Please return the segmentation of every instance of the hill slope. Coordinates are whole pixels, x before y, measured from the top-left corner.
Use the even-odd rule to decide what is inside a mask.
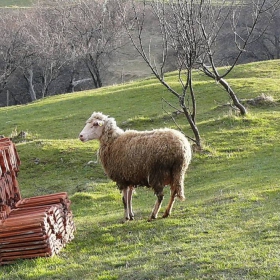
[[[107,179],[96,160],[97,142],[81,143],[77,138],[86,120],[93,111],[101,111],[114,117],[122,128],[147,129],[162,127],[175,127],[171,119],[162,109],[161,97],[175,103],[172,97],[154,78],[95,90],[51,97],[28,105],[0,108],[0,132],[6,136],[17,135],[21,130],[28,133],[26,139],[15,139],[22,162],[19,180],[23,197],[63,191],[70,193],[77,229],[76,238],[58,257],[23,261],[0,269],[0,279],[275,279],[280,277],[279,266],[280,259],[279,238],[279,170],[280,92],[279,83],[280,75],[279,60],[237,66],[229,81],[241,99],[251,99],[263,93],[271,96],[277,101],[272,104],[249,108],[249,115],[244,118],[237,117],[227,103],[229,98],[217,85],[201,76],[196,78],[195,89],[197,93],[198,111],[198,125],[205,144],[205,152],[195,155],[185,180],[186,202],[176,202],[172,217],[147,224],[147,219],[155,200],[152,191],[144,188],[138,189],[134,197],[135,221],[122,224],[123,211],[120,195],[113,182]],[[190,135],[184,116],[179,115],[177,120]],[[170,73],[168,79],[177,84],[176,73]],[[167,187],[165,191],[167,198],[169,193]]]
[[[2,0],[0,4],[0,7],[23,7],[30,6],[32,4],[33,0]]]

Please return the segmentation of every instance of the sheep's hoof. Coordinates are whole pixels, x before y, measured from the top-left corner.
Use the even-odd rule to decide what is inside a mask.
[[[170,215],[168,213],[164,213],[162,217],[162,218],[166,218]]]
[[[123,221],[121,222],[125,223],[129,221],[130,221],[134,220],[134,216],[128,216],[130,217],[125,217]]]
[[[154,221],[157,217],[153,216],[151,216],[148,220],[148,222]]]
[[[130,219],[127,217],[125,217],[122,221],[122,223],[125,223],[129,221]]]

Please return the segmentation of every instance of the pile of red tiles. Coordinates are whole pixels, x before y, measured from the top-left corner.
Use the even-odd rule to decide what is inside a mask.
[[[0,139],[0,265],[11,263],[18,259],[21,259],[52,256],[59,253],[62,248],[74,238],[75,227],[72,213],[70,209],[70,201],[66,192],[28,198],[22,199],[17,179],[17,175],[19,170],[20,160],[14,143],[7,138]]]

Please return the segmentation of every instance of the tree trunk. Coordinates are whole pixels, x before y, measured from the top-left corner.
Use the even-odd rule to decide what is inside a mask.
[[[190,67],[189,73],[189,77],[188,82],[189,80],[189,86],[190,92],[192,103],[192,112],[191,116],[194,124],[195,124],[196,120],[195,121],[196,117],[197,109],[195,96],[193,87],[192,82],[192,70]],[[193,130],[194,134],[196,134],[195,130],[194,132]],[[198,133],[198,130],[197,131]],[[199,137],[200,139],[200,136]]]
[[[6,105],[8,108],[9,104],[9,90],[7,90],[6,101]]]
[[[27,76],[25,73],[24,76],[27,82],[28,86],[28,91],[32,101],[35,101],[37,99],[36,96],[36,95],[33,84],[33,71],[32,69],[28,69],[27,72]]]
[[[99,88],[103,86],[102,83],[101,77],[97,63],[94,59],[92,55],[90,54],[85,62],[91,76],[94,84],[95,86],[95,88]]]
[[[222,78],[217,81],[226,89],[226,90],[230,96],[234,104],[239,110],[242,116],[247,114],[247,111],[245,107],[241,104],[236,95],[228,83]]]
[[[192,130],[194,134],[195,138],[195,144],[200,151],[202,148],[201,137],[197,126],[193,118],[193,117],[188,110],[184,104],[180,104],[181,108],[182,108],[185,115]]]

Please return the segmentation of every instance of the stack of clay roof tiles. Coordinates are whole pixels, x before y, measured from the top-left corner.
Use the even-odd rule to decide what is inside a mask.
[[[70,209],[70,201],[66,192],[28,198],[22,199],[17,179],[17,174],[19,170],[20,160],[14,144],[7,137],[0,140],[0,265],[11,263],[18,259],[27,258],[44,257],[51,256],[58,253],[64,246],[74,238],[75,227],[72,213]]]

